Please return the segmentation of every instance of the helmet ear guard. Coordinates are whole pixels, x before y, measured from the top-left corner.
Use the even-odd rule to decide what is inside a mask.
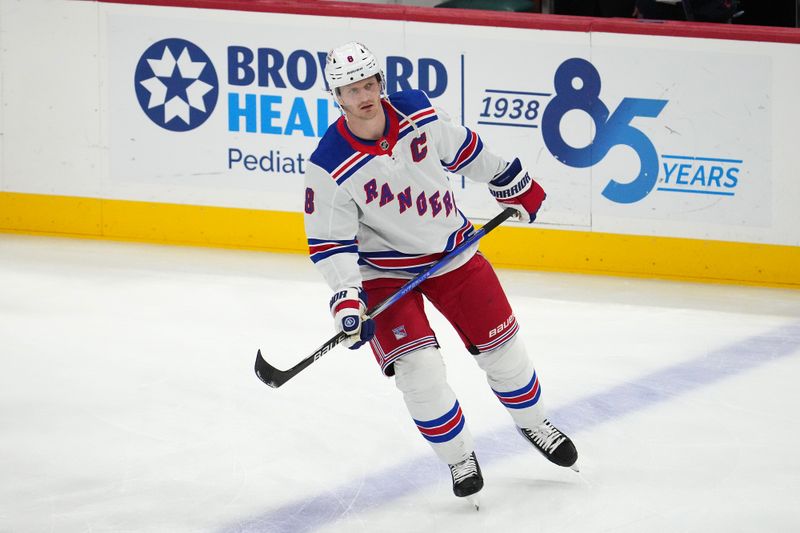
[[[339,88],[377,75],[381,86],[381,96],[386,94],[385,76],[376,58],[366,46],[357,42],[350,42],[331,50],[326,57],[325,78],[332,96],[341,104],[339,100]]]

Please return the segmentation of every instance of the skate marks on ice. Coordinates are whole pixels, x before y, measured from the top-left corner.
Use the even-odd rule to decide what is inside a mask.
[[[800,322],[793,322],[766,332],[711,351],[698,358],[667,367],[551,410],[551,416],[568,435],[577,434],[609,421],[653,407],[731,377],[742,374],[782,358],[800,353]],[[426,490],[447,478],[446,468],[432,454],[391,468],[383,470],[366,477],[279,507],[261,515],[244,519],[221,529],[219,533],[276,532],[304,532],[335,523],[340,519],[379,509],[415,492]],[[482,466],[522,454],[537,453],[510,428],[476,436],[476,446]],[[576,474],[576,483],[589,484],[584,477]],[[466,501],[462,512],[476,512]]]

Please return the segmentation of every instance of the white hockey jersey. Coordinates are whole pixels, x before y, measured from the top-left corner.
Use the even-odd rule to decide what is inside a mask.
[[[350,132],[343,117],[331,125],[310,158],[305,178],[305,227],[311,259],[321,271],[332,289],[361,286],[362,280],[383,277],[412,278],[474,233],[474,227],[458,208],[445,170],[464,175],[475,181],[488,182],[505,169],[507,162],[486,149],[476,133],[451,121],[448,116],[433,107],[423,91],[407,90],[394,93],[381,103],[388,122],[383,137],[377,141],[360,140]],[[441,274],[459,267],[471,258],[477,250],[476,244],[455,259]]]

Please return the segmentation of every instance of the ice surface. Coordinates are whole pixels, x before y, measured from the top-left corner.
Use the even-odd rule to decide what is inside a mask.
[[[391,380],[382,377],[367,347],[354,353],[339,347],[278,390],[269,389],[254,376],[252,367],[257,347],[276,366],[287,368],[315,350],[333,331],[327,308],[329,291],[306,257],[262,253],[0,234],[0,532],[266,532],[613,531],[800,531],[800,454],[796,451],[800,433],[800,291],[501,270],[500,274],[541,379],[544,400],[556,424],[569,432],[579,449],[581,474],[549,464],[522,440],[447,322],[432,310],[431,320],[444,350],[448,373],[474,435],[485,479],[480,512],[451,494],[448,469],[437,461],[411,421]]]

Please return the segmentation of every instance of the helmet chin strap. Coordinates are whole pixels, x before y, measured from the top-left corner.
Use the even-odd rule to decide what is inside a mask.
[[[389,106],[400,116],[404,119],[407,120],[412,127],[415,133],[415,137],[420,135],[419,130],[415,122],[408,116],[403,113],[391,103],[387,96],[386,100]]]
[[[335,89],[330,89],[327,91],[331,96],[333,98],[339,109],[341,114],[346,116],[344,111],[344,107],[342,103],[339,98],[339,96],[337,92],[339,88],[333,88]]]

